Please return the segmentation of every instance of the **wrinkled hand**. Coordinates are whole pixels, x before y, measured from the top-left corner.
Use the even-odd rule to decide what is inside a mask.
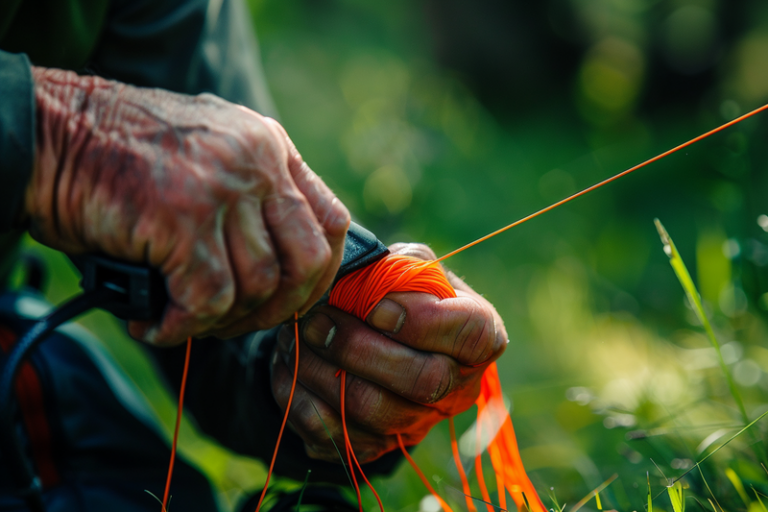
[[[503,353],[508,339],[501,320],[492,305],[449,272],[449,279],[459,297],[441,300],[427,293],[388,293],[364,322],[328,305],[315,307],[301,323],[300,365],[297,386],[289,418],[290,425],[304,439],[307,452],[311,457],[338,462],[338,455],[330,442],[318,414],[322,417],[339,447],[344,447],[340,411],[340,381],[334,376],[339,368],[347,370],[346,419],[351,442],[360,461],[370,461],[397,447],[396,433],[401,433],[406,444],[417,444],[438,421],[468,409],[474,402],[480,391],[480,378],[488,365]],[[285,410],[292,381],[294,364],[294,331],[292,325],[281,328],[272,363],[272,389],[278,404]],[[435,259],[434,253],[424,245],[397,244],[389,249],[394,253],[406,254],[425,259]]]
[[[189,335],[227,337],[280,324],[294,312],[307,310],[329,287],[341,260],[349,212],[302,160],[279,123],[211,95],[187,96],[156,89],[141,89],[94,77],[81,77],[71,72],[33,68],[37,106],[37,153],[32,179],[25,196],[25,212],[31,234],[42,243],[71,254],[100,252],[128,261],[149,263],[166,275],[170,302],[160,325],[133,322],[128,326],[132,336],[158,344],[178,343]]]

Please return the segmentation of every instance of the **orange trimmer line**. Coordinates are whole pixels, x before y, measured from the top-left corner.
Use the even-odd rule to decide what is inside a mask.
[[[415,471],[428,491],[435,497],[445,512],[454,512],[451,508],[439,495],[430,484],[418,466],[407,451],[403,442],[401,435],[396,433],[399,446],[403,454]]]
[[[347,456],[351,472],[356,489],[360,510],[362,510],[362,505],[360,499],[360,494],[356,479],[354,479],[354,469],[351,463],[353,460],[356,466],[364,481],[374,495],[381,512],[384,512],[384,508],[379,496],[374,488],[365,475],[355,454],[350,440],[346,424],[345,411],[346,377],[346,371],[341,370],[338,372],[341,376],[340,404],[343,430]]]
[[[462,488],[464,493],[468,511],[473,512],[477,511],[470,493],[470,489],[467,477],[460,456],[453,417],[449,417],[448,420],[452,451],[456,467],[462,484]]]
[[[178,435],[183,411],[183,406],[191,349],[191,336],[186,341],[186,351],[181,383],[178,402],[176,423],[172,440],[171,454],[162,503],[162,511],[167,512],[167,507],[169,495],[177,448]]]
[[[465,250],[553,209],[558,207],[633,172],[689,146],[710,136],[768,109],[768,103],[750,112],[677,146],[639,164],[585,189],[525,217],[444,255],[435,261],[440,262]]]
[[[295,362],[291,389],[283,420],[280,428],[278,437],[269,468],[264,486],[255,511],[259,512],[261,506],[266,495],[271,475],[273,470],[281,440],[287,421],[296,386],[299,368],[299,349],[298,312],[294,312],[294,328],[296,343],[294,344],[295,348]]]

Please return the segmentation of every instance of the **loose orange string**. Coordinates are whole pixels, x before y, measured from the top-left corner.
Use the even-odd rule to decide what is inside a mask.
[[[183,405],[188,372],[191,348],[191,337],[188,337],[186,345],[186,351],[178,402],[176,422],[173,436],[169,466],[167,473],[166,483],[162,503],[162,511],[166,512],[168,501],[177,448],[178,435],[183,411]]]
[[[437,500],[445,512],[453,512],[450,506],[441,498],[430,484],[423,473],[407,451],[404,444],[400,433],[396,433],[397,439],[402,453],[411,465],[425,486],[429,491]]]
[[[452,451],[454,459],[460,478],[467,506],[469,512],[476,512],[476,507],[474,506],[473,499],[471,496],[469,484],[460,456],[453,417],[449,417],[448,420]]]
[[[346,378],[346,370],[339,370],[336,374],[341,376],[340,403],[343,431],[348,462],[357,496],[360,512],[362,512],[362,505],[360,491],[354,472],[352,465],[353,460],[363,479],[374,495],[380,508],[381,512],[384,512],[384,508],[379,496],[365,475],[355,454],[350,441],[346,424],[345,410]]]
[[[506,495],[505,491],[504,478],[502,472],[495,472],[496,481],[499,506],[502,510],[507,510]],[[492,461],[492,465],[494,468],[499,467],[503,467],[504,464],[500,448],[496,443],[491,443],[488,448],[489,455]]]
[[[474,460],[476,476],[481,493],[482,498],[485,503],[488,512],[495,512],[491,500],[485,481],[482,465],[482,452],[484,451],[482,447],[482,427],[480,422],[478,420],[476,427],[476,452]],[[482,409],[478,408],[478,412]]]
[[[352,455],[353,451],[349,438],[346,424],[345,411],[345,403],[346,371],[340,370],[337,375],[341,374],[340,393],[340,403],[341,415],[346,454],[348,467],[353,481],[353,485],[355,490],[359,508],[359,512],[363,512],[360,490],[355,474],[354,467],[352,463]]]
[[[256,508],[256,512],[259,512],[261,506],[266,495],[267,490],[276,459],[282,436],[286,425],[295,391],[299,367],[299,343],[298,316],[298,312],[294,313],[295,349],[295,361],[292,384],[284,416],[279,432],[277,440],[263,489]]]

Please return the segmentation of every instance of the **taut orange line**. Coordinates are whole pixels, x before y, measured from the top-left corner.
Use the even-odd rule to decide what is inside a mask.
[[[454,512],[451,508],[439,495],[430,484],[415,462],[407,451],[400,433],[395,434],[401,451],[421,480],[424,485],[440,504],[444,512]]]
[[[540,215],[575,199],[605,185],[634,171],[644,167],[725,129],[738,123],[763,111],[768,109],[768,103],[750,112],[677,146],[639,164],[572,195],[538,211],[476,240],[437,259],[436,262],[440,262],[473,246],[491,238]]]
[[[176,423],[172,440],[171,454],[162,504],[162,512],[167,512],[167,507],[176,453],[180,423],[182,418],[184,397],[188,372],[191,348],[191,337],[188,337],[186,345],[186,351],[178,402]]]
[[[469,483],[460,457],[453,418],[452,416],[448,418],[452,450],[454,459],[461,482],[467,506],[469,512],[478,512],[473,502],[473,498],[471,497]]]
[[[295,391],[299,369],[299,346],[300,342],[298,324],[298,312],[294,312],[295,358],[294,370],[291,388],[282,423],[279,432],[276,444],[271,461],[264,486],[257,505],[255,512],[259,512],[267,492],[269,483],[274,467],[281,440],[286,425]]]

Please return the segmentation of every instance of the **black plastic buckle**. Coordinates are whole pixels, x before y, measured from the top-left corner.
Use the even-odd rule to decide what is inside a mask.
[[[102,288],[108,288],[119,293],[118,298],[114,301],[97,305],[100,309],[104,309],[119,318],[144,321],[151,320],[158,320],[162,317],[168,298],[165,281],[161,273],[156,269],[137,264],[131,264],[100,255],[70,257],[82,274],[81,286],[86,292]]]

